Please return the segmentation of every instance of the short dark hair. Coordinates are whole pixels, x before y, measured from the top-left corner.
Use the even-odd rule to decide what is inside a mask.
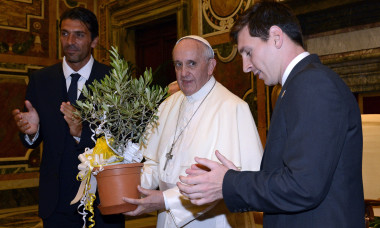
[[[61,28],[62,21],[66,19],[77,20],[79,20],[83,22],[91,33],[91,39],[94,40],[99,34],[99,28],[98,21],[94,13],[91,11],[85,8],[81,7],[76,7],[65,11],[62,15],[61,14],[59,27]]]
[[[282,3],[270,1],[265,1],[261,2],[258,2],[253,5],[244,12],[238,19],[231,29],[230,35],[233,41],[237,43],[238,34],[244,27],[248,25],[249,34],[253,37],[260,37],[263,41],[267,41],[269,37],[269,29],[274,25],[279,26],[286,35],[294,42],[298,44],[303,47],[304,46],[301,28],[299,22],[297,18],[293,13],[291,9]]]

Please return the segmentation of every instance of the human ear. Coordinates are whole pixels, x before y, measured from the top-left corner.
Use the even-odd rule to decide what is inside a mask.
[[[274,43],[274,45],[277,49],[281,48],[281,47],[283,43],[283,32],[281,28],[277,26],[272,26],[269,31],[270,39],[272,38]]]
[[[209,76],[213,74],[214,69],[216,65],[216,61],[213,57],[212,59],[209,59],[208,68],[208,74]]]
[[[99,36],[98,36],[92,40],[91,43],[91,48],[95,48],[97,45],[99,40]]]

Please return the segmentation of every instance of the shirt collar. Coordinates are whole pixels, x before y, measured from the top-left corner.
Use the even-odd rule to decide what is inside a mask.
[[[204,98],[210,91],[213,87],[216,82],[215,78],[212,75],[211,78],[209,80],[200,90],[193,94],[189,96],[186,96],[186,97],[190,103],[195,102],[200,100]]]
[[[290,73],[297,63],[301,61],[304,58],[309,55],[311,54],[308,52],[304,52],[302,53],[297,56],[290,62],[285,71],[282,78],[282,87],[285,84],[286,80],[288,77]]]
[[[63,58],[62,67],[63,67],[63,71],[65,79],[67,79],[73,73],[78,73],[87,80],[88,80],[89,77],[91,72],[94,61],[94,59],[92,55],[91,55],[90,59],[86,64],[85,66],[84,66],[78,71],[77,72],[75,71],[68,65],[66,61],[66,57]]]

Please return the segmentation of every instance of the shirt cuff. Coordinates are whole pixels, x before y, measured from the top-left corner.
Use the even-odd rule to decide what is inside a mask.
[[[163,191],[163,195],[164,199],[165,207],[166,210],[170,210],[169,203],[168,204],[168,199],[166,198],[171,197],[166,195],[170,195],[170,191],[166,190],[167,191]]]
[[[79,143],[81,138],[79,137],[73,136],[73,138],[77,141],[75,142]]]
[[[38,128],[36,133],[34,137],[32,138],[34,139],[30,139],[28,134],[25,134],[24,138],[26,142],[30,145],[32,145],[37,139],[39,135],[39,129],[40,125],[38,125]]]

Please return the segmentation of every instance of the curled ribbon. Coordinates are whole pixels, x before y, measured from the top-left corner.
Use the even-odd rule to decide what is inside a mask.
[[[113,139],[104,136],[97,139],[95,146],[93,149],[86,148],[84,153],[80,154],[78,158],[81,162],[78,166],[79,172],[76,178],[81,184],[75,197],[70,204],[74,204],[80,201],[78,208],[78,214],[81,214],[84,221],[84,228],[86,224],[87,211],[91,213],[91,216],[87,220],[92,223],[89,227],[93,227],[95,223],[93,219],[94,213],[93,203],[96,197],[95,195],[97,184],[95,176],[103,170],[103,166],[114,164],[125,163],[141,162],[142,158],[142,155],[139,150],[139,145],[131,142],[128,143],[123,150],[122,156],[117,155],[113,148],[109,146],[113,141]],[[79,209],[83,207],[82,212]]]
[[[80,154],[78,158],[81,162],[78,166],[79,172],[76,179],[81,182],[80,186],[77,193],[75,197],[70,204],[74,204],[80,201],[78,208],[78,212],[82,215],[84,222],[84,226],[85,228],[87,212],[88,211],[92,214],[87,220],[92,223],[89,227],[93,227],[95,223],[93,219],[94,215],[93,203],[96,197],[95,194],[97,186],[96,178],[94,177],[98,172],[102,171],[104,165],[112,164],[123,161],[123,157],[117,156],[108,146],[106,141],[104,137],[102,137],[97,140],[95,147],[92,149],[86,148],[84,153]],[[83,205],[83,210],[79,212],[79,210]]]

